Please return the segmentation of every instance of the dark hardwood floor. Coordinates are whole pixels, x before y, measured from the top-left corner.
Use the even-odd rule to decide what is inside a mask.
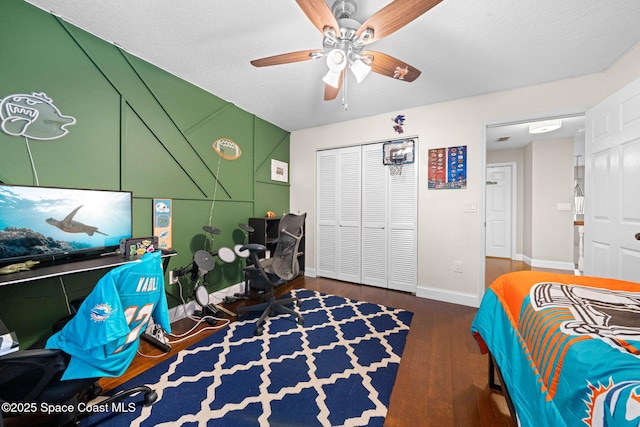
[[[412,311],[414,315],[391,398],[385,426],[418,426],[510,427],[515,425],[509,414],[503,397],[491,391],[488,386],[488,365],[487,356],[481,354],[470,332],[470,326],[477,309],[469,307],[420,298],[407,293],[319,278],[301,277],[279,288],[279,293],[284,293],[293,288],[305,288],[358,300],[367,301]],[[172,346],[171,352],[159,358],[151,359],[137,356],[128,371],[119,379],[101,380],[101,385],[107,390],[131,378],[204,337],[204,333],[191,339]],[[521,262],[488,257],[486,271],[486,284],[505,272],[532,268]],[[182,320],[173,325],[174,333],[189,329],[194,323],[189,320]],[[143,341],[140,348],[143,353],[156,354],[162,353]],[[240,303],[226,307],[233,311]]]

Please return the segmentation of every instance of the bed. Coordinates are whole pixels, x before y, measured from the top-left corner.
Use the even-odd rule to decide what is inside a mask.
[[[482,352],[489,353],[499,369],[502,384],[520,425],[526,426],[640,426],[640,284],[610,279],[526,271],[504,274],[494,282],[486,293],[471,326],[471,330]]]

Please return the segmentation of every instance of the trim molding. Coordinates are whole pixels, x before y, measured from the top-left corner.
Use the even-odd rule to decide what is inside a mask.
[[[529,265],[533,267],[555,269],[572,271],[575,269],[575,265],[570,262],[565,262],[545,260],[541,260],[533,259],[524,255],[523,255],[522,261]]]
[[[473,307],[477,308],[480,304],[480,301],[483,295],[476,295],[468,293],[464,293],[449,291],[445,291],[441,289],[418,285],[416,292],[416,296],[423,298],[431,299],[444,302]]]

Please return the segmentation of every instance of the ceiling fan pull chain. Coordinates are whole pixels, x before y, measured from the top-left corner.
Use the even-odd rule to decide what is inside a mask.
[[[347,100],[348,92],[347,94],[348,80],[348,74],[345,69],[345,71],[343,71],[344,75],[343,97],[342,103],[343,103],[345,112],[347,109],[348,111],[348,104]]]

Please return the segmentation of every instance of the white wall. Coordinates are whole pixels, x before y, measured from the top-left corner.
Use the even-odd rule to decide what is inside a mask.
[[[558,138],[556,139],[539,140],[531,142],[531,172],[531,235],[532,241],[530,259],[526,262],[535,267],[540,267],[573,270],[573,190],[574,186],[573,173],[573,160],[574,143],[573,138]],[[559,203],[570,205],[570,210],[563,211],[556,208]]]
[[[418,296],[477,307],[484,292],[484,218],[485,130],[487,125],[555,115],[581,113],[640,75],[640,48],[636,48],[606,72],[586,76],[399,111],[292,132],[291,137],[290,170],[291,184],[290,211],[307,211],[305,273],[312,275],[315,270],[316,150],[399,138],[392,128],[391,118],[403,113],[406,118],[403,137],[418,136],[419,140],[417,159],[419,168],[418,213]],[[427,149],[467,144],[468,189],[463,190],[427,190]],[[467,202],[477,203],[477,213],[464,213],[464,207]],[[463,273],[454,273],[452,267],[453,260],[463,261]]]

